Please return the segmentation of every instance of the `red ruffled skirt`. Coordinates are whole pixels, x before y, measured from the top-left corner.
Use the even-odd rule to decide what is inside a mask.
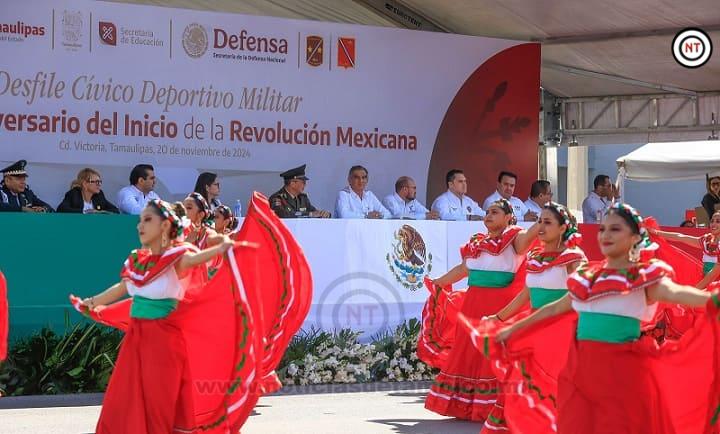
[[[106,393],[97,433],[168,434],[174,429],[187,433],[237,433],[261,395],[281,386],[274,371],[290,341],[306,317],[312,298],[312,279],[309,266],[297,242],[271,209],[263,196],[255,192],[242,228],[232,237],[250,243],[230,250],[208,283],[206,267],[194,267],[192,282],[178,308],[166,318],[157,320],[129,319],[131,299],[112,304],[99,312],[88,312],[76,297],[70,297],[76,308],[98,322],[127,332]]]
[[[226,267],[222,267],[208,284],[191,286],[175,311],[163,319],[141,319],[124,317],[129,311],[131,299],[110,306],[92,317],[102,323],[116,326],[126,331],[114,370],[104,398],[102,411],[97,426],[97,434],[146,434],[180,432],[227,433],[237,431],[249,415],[260,394],[252,379],[261,373],[262,342],[259,335],[252,330],[258,319],[252,314],[258,303],[251,292],[247,292],[239,276]],[[204,282],[205,267],[197,267],[192,281]],[[240,248],[228,254],[233,258]]]
[[[646,357],[632,350],[632,344],[616,344],[587,341],[576,341],[571,350],[566,367],[559,377],[558,433],[609,434],[671,434],[675,432],[667,403],[663,399],[663,392],[653,372],[652,362]]]
[[[490,361],[474,347],[468,331],[462,327],[456,327],[452,347],[448,348],[445,363],[431,388],[424,406],[433,412],[466,420],[483,421],[500,426],[504,425],[502,413],[502,397],[498,403],[498,383]],[[481,319],[481,317],[495,314],[516,296],[521,287],[517,282],[523,280],[516,278],[514,283],[505,288],[470,287],[465,294],[461,312],[467,318]],[[432,294],[428,303],[432,302]]]
[[[170,318],[153,320],[132,319],[124,338],[106,394],[96,432],[100,434],[125,433],[171,433],[176,430],[188,431],[192,432],[195,425],[195,414],[193,406],[193,391],[185,340],[178,324]]]
[[[495,338],[488,338],[488,344],[482,346],[488,349],[496,374],[501,381],[501,387],[505,393],[504,412],[506,423],[511,432],[526,434],[548,434],[557,432],[557,418],[558,378],[566,364],[569,349],[574,339],[577,315],[573,312],[543,322],[535,327],[518,332],[503,347],[493,342]],[[509,322],[492,324],[492,328],[501,329],[529,315],[530,311],[514,316]],[[476,346],[480,343],[476,340]]]

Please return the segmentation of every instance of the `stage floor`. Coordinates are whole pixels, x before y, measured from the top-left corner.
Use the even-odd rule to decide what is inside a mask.
[[[424,409],[423,402],[427,389],[426,385],[412,388],[401,384],[369,384],[356,389],[352,387],[330,386],[323,388],[295,388],[286,391],[294,394],[281,394],[262,398],[251,417],[242,430],[242,434],[383,434],[387,433],[404,434],[478,434],[481,424],[464,422],[439,416]],[[46,397],[0,398],[0,416],[3,434],[28,434],[43,433],[66,434],[93,433],[100,409],[99,405],[90,405],[101,401],[101,395]]]

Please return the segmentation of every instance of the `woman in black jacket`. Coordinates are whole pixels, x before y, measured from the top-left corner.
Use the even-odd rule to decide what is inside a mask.
[[[708,215],[708,219],[711,219],[713,214],[716,210],[716,205],[720,204],[720,176],[715,176],[711,177],[706,174],[706,182],[707,192],[702,199],[701,203],[703,207],[706,211]]]
[[[71,183],[71,189],[66,193],[62,202],[58,207],[57,211],[63,213],[76,213],[95,212],[102,211],[112,213],[119,213],[118,208],[106,199],[101,189],[102,182],[100,174],[96,170],[89,168],[85,168],[79,172],[76,179]]]

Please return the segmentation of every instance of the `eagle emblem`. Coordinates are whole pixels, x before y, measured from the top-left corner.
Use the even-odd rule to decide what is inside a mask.
[[[428,252],[424,240],[418,231],[410,225],[404,225],[394,233],[394,239],[391,252],[386,255],[386,259],[390,269],[397,281],[406,288],[415,291],[423,286],[423,278],[432,270],[432,254]]]

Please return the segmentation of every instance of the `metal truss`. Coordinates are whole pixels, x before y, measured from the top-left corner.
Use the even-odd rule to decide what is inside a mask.
[[[547,107],[548,97],[543,98],[544,114],[541,141],[547,145],[578,145],[593,144],[593,137],[603,136],[663,133],[670,136],[674,133],[682,135],[695,132],[709,132],[709,138],[717,136],[719,128],[717,124],[718,114],[720,110],[720,92],[705,92],[694,96],[668,93],[658,94],[597,97],[554,98],[552,110]]]

